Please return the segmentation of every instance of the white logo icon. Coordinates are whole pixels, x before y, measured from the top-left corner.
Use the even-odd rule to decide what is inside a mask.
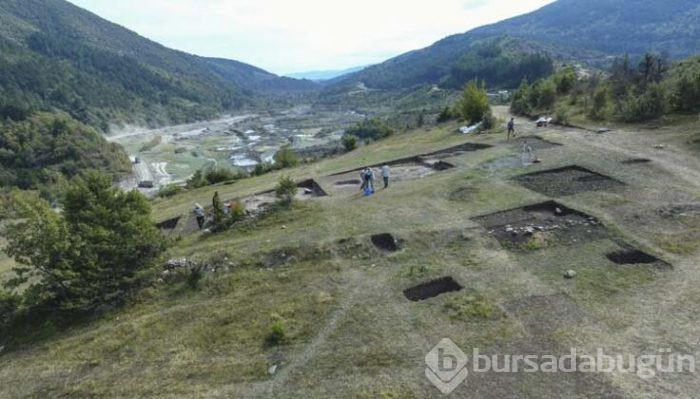
[[[442,393],[447,395],[456,389],[468,376],[468,371],[466,366],[468,362],[468,358],[460,348],[449,338],[445,338],[426,355],[425,360],[428,367],[425,371],[426,376]]]

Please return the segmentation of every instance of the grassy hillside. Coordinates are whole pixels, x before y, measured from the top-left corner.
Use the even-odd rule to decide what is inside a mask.
[[[450,337],[467,351],[477,346],[484,354],[565,354],[574,346],[580,354],[594,354],[597,347],[616,354],[657,354],[657,347],[673,346],[674,353],[699,355],[695,346],[699,274],[694,262],[700,240],[700,190],[696,149],[685,144],[700,137],[691,125],[652,130],[628,127],[602,135],[575,129],[536,129],[530,121],[517,118],[517,133],[528,137],[543,164],[523,165],[520,141],[507,142],[501,133],[466,138],[455,133],[456,124],[398,135],[343,156],[285,171],[296,179],[314,178],[330,196],[300,201],[294,207],[216,235],[203,235],[190,228],[193,203],[208,204],[216,190],[223,200],[248,197],[274,187],[280,173],[197,190],[153,203],[157,222],[182,216],[173,234],[182,234],[168,257],[185,257],[210,266],[194,290],[184,274],[164,275],[140,294],[138,302],[105,318],[1,355],[0,378],[8,396],[194,397],[274,397],[421,398],[442,396],[425,378],[425,354],[444,337]],[[660,374],[648,381],[627,373],[603,374],[471,373],[456,395],[475,397],[659,397],[671,390],[679,397],[692,397],[699,387],[694,374]],[[396,177],[390,188],[367,198],[342,182],[357,177],[356,172],[335,176],[331,174],[447,148],[468,142],[493,146],[479,151],[444,153],[454,168],[421,176],[419,166],[392,165]],[[561,208],[583,212],[601,223],[557,217],[561,228],[512,240],[502,224],[517,226],[530,205],[555,199]],[[543,187],[582,190],[552,197],[526,188],[520,175],[577,165],[615,180],[604,188],[593,178],[579,184],[565,176]],[[465,289],[418,302],[408,301],[402,290],[449,275]],[[606,255],[632,246],[664,260],[648,264],[615,264]],[[371,234],[390,233],[401,242],[399,251],[389,252],[372,245]],[[573,280],[562,277],[566,270],[577,271]],[[557,213],[545,206],[534,214]],[[643,156],[647,164],[625,162]],[[480,217],[515,208],[519,211]],[[506,118],[505,109],[497,109],[498,117]],[[666,150],[653,148],[662,141]]]

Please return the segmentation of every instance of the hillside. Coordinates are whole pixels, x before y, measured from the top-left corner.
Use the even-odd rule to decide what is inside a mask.
[[[311,83],[282,78],[246,64],[233,61],[212,60],[169,49],[62,0],[0,0],[0,47],[4,56],[0,60],[0,93],[5,103],[20,104],[35,108],[64,110],[81,121],[106,129],[109,122],[129,121],[152,125],[184,122],[210,117],[222,111],[240,108],[252,104],[255,100],[254,90],[264,89],[285,91],[310,88]]]
[[[335,83],[336,87],[363,81],[368,87],[385,89],[439,83],[444,80],[453,78],[452,70],[474,51],[475,44],[508,36],[513,38],[507,48],[518,57],[524,54],[546,54],[555,59],[563,62],[580,61],[592,64],[603,63],[606,55],[639,54],[649,51],[668,51],[672,56],[680,58],[700,51],[700,6],[695,0],[674,0],[662,2],[647,0],[560,0],[534,12],[446,38],[426,48],[410,52],[346,77]],[[508,82],[499,82],[497,86],[513,86]],[[470,78],[480,78],[480,74],[472,73]]]
[[[652,0],[559,0],[534,12],[473,30],[470,35],[485,36],[506,34],[547,43],[599,51],[609,54],[618,55],[626,53],[637,56],[647,52],[668,52],[673,58],[683,58],[700,52],[700,3],[694,0],[670,0],[661,2]]]
[[[509,142],[499,133],[465,137],[455,133],[457,123],[407,132],[339,157],[282,172],[300,179],[313,178],[329,195],[322,198],[304,194],[290,210],[279,211],[220,234],[202,234],[193,224],[192,205],[210,203],[216,190],[224,201],[235,198],[257,204],[276,183],[279,173],[201,189],[154,202],[154,216],[170,237],[181,237],[166,258],[184,257],[207,267],[201,279],[192,284],[187,269],[154,272],[153,281],[137,295],[132,305],[109,313],[106,317],[60,332],[49,322],[25,335],[39,340],[22,347],[6,347],[1,355],[0,382],[7,397],[58,397],[445,398],[425,377],[425,354],[447,336],[471,356],[472,347],[487,355],[567,355],[576,347],[578,356],[596,355],[596,348],[617,356],[658,355],[658,348],[672,347],[675,355],[700,355],[696,344],[700,270],[695,266],[700,242],[698,147],[690,148],[686,142],[700,139],[694,124],[648,129],[626,126],[603,135],[576,128],[537,128],[528,119],[516,118],[518,133],[529,140],[542,164],[523,163],[520,140]],[[662,373],[645,380],[632,373],[479,373],[471,371],[453,397],[493,398],[516,397],[551,398],[695,397],[700,383],[693,373]],[[353,182],[359,168],[395,160],[391,186],[367,199]],[[431,281],[438,286],[433,297],[413,302],[421,290],[404,291]],[[435,171],[413,158],[422,153],[424,162],[440,159],[454,167]],[[497,108],[496,115],[505,119],[507,110]],[[569,269],[577,273],[572,279],[563,277]],[[0,258],[0,269],[9,262]]]

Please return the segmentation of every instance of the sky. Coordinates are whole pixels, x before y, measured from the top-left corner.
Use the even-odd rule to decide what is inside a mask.
[[[227,58],[249,63],[280,75],[298,72],[341,69],[378,63],[405,52],[425,47],[447,36],[534,10],[554,1],[551,0],[265,0],[68,0],[75,4],[169,47],[198,55]]]

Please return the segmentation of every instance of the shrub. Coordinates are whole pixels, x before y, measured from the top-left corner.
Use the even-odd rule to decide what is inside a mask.
[[[484,131],[493,129],[497,124],[497,121],[493,114],[491,110],[489,109],[484,115],[482,118],[482,122],[481,129],[482,130]]]
[[[269,332],[266,338],[267,343],[271,345],[278,345],[284,342],[286,337],[284,325],[281,321],[274,321],[270,326]]]
[[[562,105],[561,105],[556,108],[554,115],[554,122],[555,122],[562,125],[568,125],[569,123],[569,110],[566,106]]]
[[[289,145],[285,145],[277,151],[274,157],[276,167],[281,169],[294,167],[299,165],[299,160],[297,155]]]
[[[577,80],[577,76],[575,70],[571,65],[557,72],[554,76],[554,80],[556,87],[556,93],[564,95],[570,93],[574,89]]]
[[[193,189],[203,187],[209,184],[206,179],[202,170],[197,170],[186,182],[186,187],[189,189]]]
[[[604,86],[597,88],[593,95],[591,108],[589,112],[589,117],[595,120],[603,120],[607,118],[608,114],[610,93],[607,86]]]
[[[298,188],[295,182],[290,177],[286,176],[282,176],[279,181],[275,191],[279,203],[284,206],[288,207],[292,204],[296,195],[298,191]]]
[[[158,196],[162,198],[167,198],[172,197],[176,195],[185,191],[185,189],[181,186],[177,184],[171,184],[164,186],[159,189]]]
[[[256,165],[255,168],[252,173],[255,176],[260,176],[268,173],[275,170],[276,168],[275,164],[274,164],[270,162],[261,162]]]
[[[665,114],[669,108],[669,97],[665,87],[658,83],[652,83],[647,86],[645,91],[636,97],[631,91],[625,99],[621,101],[620,108],[620,119],[625,122],[643,122],[655,119]]]
[[[384,124],[381,120],[375,118],[373,119],[369,119],[359,123],[354,126],[347,129],[345,134],[351,135],[364,140],[381,140],[394,134],[393,130]]]
[[[488,97],[486,90],[475,81],[471,81],[465,87],[460,105],[460,109],[462,117],[471,124],[475,124],[482,121],[484,116],[490,108]]]
[[[246,177],[245,173],[234,171],[228,168],[218,167],[212,167],[205,171],[205,179],[209,185],[230,181],[238,180]]]
[[[344,148],[346,152],[354,151],[357,147],[357,139],[355,136],[351,135],[345,134],[342,139],[342,143]]]
[[[139,150],[139,152],[147,152],[152,150],[156,147],[161,144],[162,140],[162,136],[158,135],[155,136],[155,137],[148,142],[143,145]]]
[[[521,83],[518,89],[513,93],[511,105],[510,110],[512,114],[519,115],[528,115],[532,112],[532,108],[529,101],[530,91],[530,86],[526,78]]]
[[[448,106],[445,106],[438,115],[437,118],[437,123],[443,123],[448,121],[452,119],[453,115]]]

